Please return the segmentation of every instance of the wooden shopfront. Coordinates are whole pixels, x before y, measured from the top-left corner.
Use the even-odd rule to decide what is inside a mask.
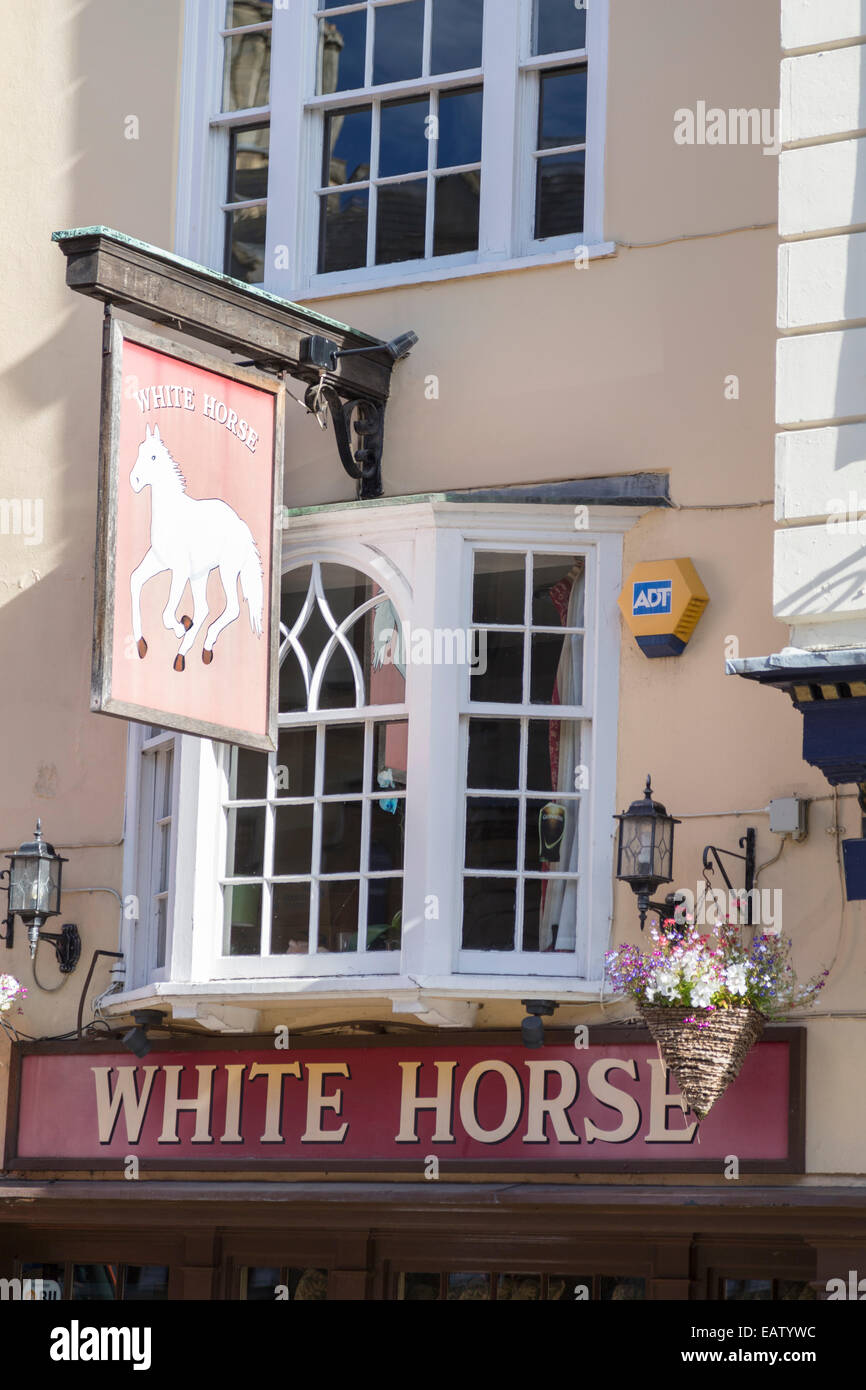
[[[45,1280],[51,1296],[68,1299],[457,1300],[810,1299],[827,1270],[852,1258],[866,1193],[810,1186],[803,1178],[803,1030],[770,1029],[727,1094],[698,1131],[646,1035],[633,1028],[594,1029],[585,1048],[569,1033],[550,1029],[544,1049],[527,1050],[513,1034],[400,1035],[239,1040],[169,1039],[138,1060],[113,1041],[19,1045],[13,1062],[5,1177],[0,1189],[0,1277]]]

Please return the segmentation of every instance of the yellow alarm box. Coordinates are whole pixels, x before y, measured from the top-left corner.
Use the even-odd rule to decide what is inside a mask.
[[[633,568],[618,599],[621,612],[640,649],[650,658],[681,655],[710,599],[700,579],[693,563],[689,558],[676,559],[642,562]]]

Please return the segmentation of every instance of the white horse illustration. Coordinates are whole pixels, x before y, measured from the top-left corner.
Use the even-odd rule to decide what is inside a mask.
[[[213,648],[222,630],[236,620],[240,611],[237,589],[238,579],[248,607],[252,632],[261,637],[264,595],[261,558],[248,525],[221,499],[194,499],[186,496],[186,482],[179,467],[162,440],[158,425],[153,430],[148,425],[129,479],[135,494],[150,485],[151,491],[150,547],[130,578],[133,632],[140,658],[144,658],[148,648],[141,629],[141,590],[149,578],[170,569],[172,587],[162,616],[164,626],[182,640],[173,664],[174,671],[183,672],[186,658],[208,614],[207,583],[211,571],[218,568],[227,603],[220,615],[209,625],[203,642],[202,659],[206,666],[213,661]],[[193,616],[177,618],[177,607],[188,582],[193,597]]]

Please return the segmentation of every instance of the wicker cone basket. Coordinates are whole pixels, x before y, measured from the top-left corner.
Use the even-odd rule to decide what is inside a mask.
[[[681,1007],[640,1007],[639,1011],[659,1049],[661,1057],[676,1079],[683,1095],[694,1114],[702,1121],[738,1074],[749,1052],[763,1032],[766,1019],[750,1005],[737,1008],[700,1009]],[[688,1017],[709,1025],[698,1028],[697,1022],[685,1023]]]

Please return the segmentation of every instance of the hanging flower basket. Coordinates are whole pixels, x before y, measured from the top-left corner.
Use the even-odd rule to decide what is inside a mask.
[[[790,960],[791,940],[780,936],[757,935],[748,947],[736,927],[724,922],[709,934],[700,935],[691,922],[680,923],[670,920],[663,931],[652,930],[654,946],[649,952],[627,943],[606,954],[607,976],[616,991],[631,996],[692,1111],[702,1120],[738,1074],[752,1046],[760,1039],[766,1020],[779,1017],[789,1010],[813,1003],[826,979],[826,970],[801,987],[797,983]]]
[[[662,1060],[673,1074],[687,1103],[699,1120],[703,1119],[738,1074],[750,1050],[760,1039],[766,1020],[753,1006],[696,1010],[684,1007],[641,1006],[639,1011],[659,1049]]]

